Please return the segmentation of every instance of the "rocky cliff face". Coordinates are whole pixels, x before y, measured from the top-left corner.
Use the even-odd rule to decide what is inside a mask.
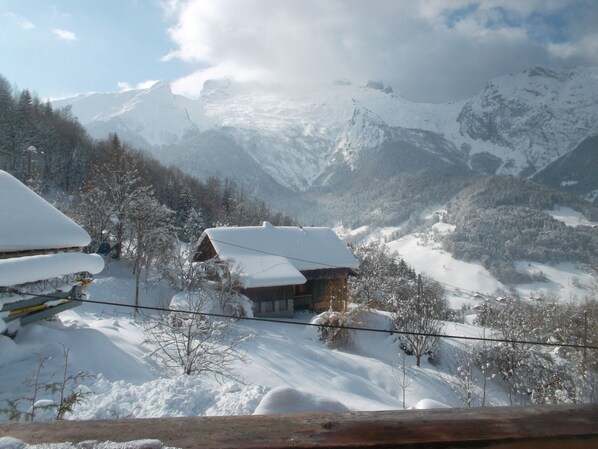
[[[460,134],[473,146],[488,147],[484,150],[502,160],[502,164],[496,171],[527,176],[532,175],[563,155],[573,150],[583,139],[598,133],[598,68],[579,68],[558,72],[542,68],[535,68],[520,74],[503,77],[490,81],[478,95],[466,102],[457,118]]]

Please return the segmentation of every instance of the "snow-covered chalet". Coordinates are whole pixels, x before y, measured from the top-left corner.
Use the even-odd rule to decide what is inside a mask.
[[[82,289],[88,281],[91,274],[98,274],[104,268],[104,261],[101,256],[82,253],[82,248],[90,243],[90,238],[86,231],[10,174],[0,170],[0,333],[14,334],[23,325],[51,316],[80,304]]]
[[[255,316],[282,317],[292,317],[295,310],[311,310],[319,312],[330,308],[341,309],[346,305],[348,275],[354,275],[360,264],[347,247],[329,227],[278,227],[264,221],[262,226],[212,228],[205,230],[200,239],[194,258],[196,262],[206,261],[216,257],[231,262],[235,271],[239,274],[243,293],[253,301]]]

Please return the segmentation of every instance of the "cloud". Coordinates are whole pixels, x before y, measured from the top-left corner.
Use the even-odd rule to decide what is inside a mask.
[[[539,65],[597,64],[598,58],[592,33],[597,27],[598,1],[530,0],[525,1],[491,0],[476,3],[469,0],[424,0],[416,2],[341,0],[248,0],[240,1],[168,0],[163,3],[165,12],[173,23],[168,32],[175,47],[162,60],[180,59],[197,66],[192,73],[174,82],[173,89],[186,94],[198,94],[205,79],[218,77],[240,82],[256,82],[284,85],[296,89],[337,79],[348,79],[357,85],[371,79],[382,80],[407,98],[422,101],[448,101],[467,97],[478,91],[489,78]],[[586,28],[577,25],[582,17]]]
[[[147,80],[138,83],[134,85],[129,84],[131,83],[121,81],[117,83],[118,88],[120,92],[131,91],[129,90],[147,89],[151,87],[158,82],[160,81],[158,80]]]
[[[584,36],[584,37],[574,44],[568,42],[566,43],[550,44],[548,48],[552,54],[562,59],[574,60],[577,59],[583,60],[587,59],[587,55],[594,55],[593,63],[598,65],[598,33]]]
[[[5,13],[4,16],[8,17],[10,20],[24,30],[31,30],[35,28],[35,26],[32,22],[25,18],[14,13],[10,12],[9,13]]]
[[[52,30],[53,34],[59,38],[60,39],[67,41],[76,41],[77,37],[75,33],[71,31],[57,28],[56,28]]]

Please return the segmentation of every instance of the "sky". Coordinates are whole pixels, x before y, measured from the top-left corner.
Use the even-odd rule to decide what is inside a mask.
[[[241,85],[273,86],[293,90],[310,89],[342,80],[361,86],[371,79],[392,86],[395,92],[413,101],[444,102],[467,98],[479,91],[490,78],[520,71],[538,65],[556,68],[578,65],[598,65],[598,1],[586,0],[208,0],[0,0],[0,74],[21,89],[28,88],[43,98],[60,98],[88,92],[112,92],[151,85],[156,79],[170,82],[174,92],[193,97],[198,96],[205,80],[226,78]]]

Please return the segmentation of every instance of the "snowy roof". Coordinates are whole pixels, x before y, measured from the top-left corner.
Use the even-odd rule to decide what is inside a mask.
[[[276,227],[265,221],[262,226],[244,227],[228,227],[207,229],[203,235],[209,238],[217,253],[221,258],[230,259],[238,270],[245,288],[303,284],[306,280],[301,271],[331,268],[345,268],[358,269],[359,263],[347,247],[329,227]]]
[[[23,284],[40,280],[49,279],[73,273],[86,272],[93,274],[101,272],[104,267],[104,261],[102,257],[96,254],[74,253],[58,253],[51,254],[12,258],[0,260],[0,287],[5,287]]]
[[[86,231],[65,215],[11,175],[0,170],[0,252],[7,252],[59,248],[82,247],[89,244],[90,238]]]

